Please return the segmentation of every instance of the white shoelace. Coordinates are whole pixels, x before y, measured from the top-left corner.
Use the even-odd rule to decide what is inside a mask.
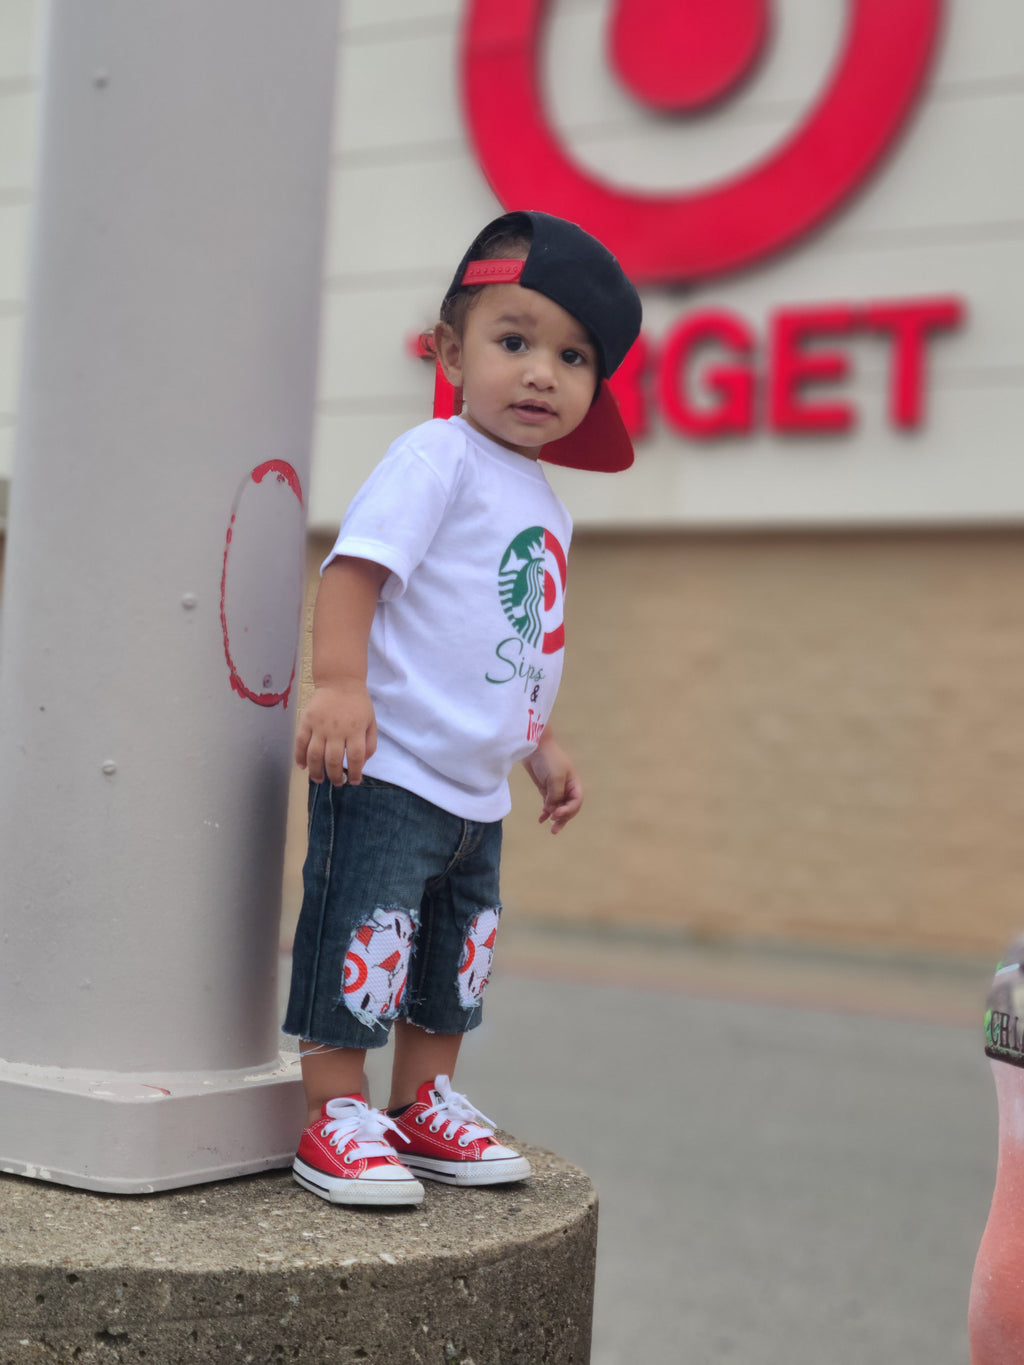
[[[357,1146],[343,1158],[349,1164],[354,1160],[379,1156],[395,1156],[394,1149],[383,1136],[388,1130],[398,1133],[406,1143],[410,1141],[389,1117],[360,1100],[349,1097],[342,1097],[328,1101],[326,1111],[331,1120],[322,1129],[323,1135],[338,1151],[352,1139],[356,1140]]]
[[[481,1137],[492,1138],[495,1122],[476,1109],[465,1095],[452,1091],[449,1076],[440,1075],[435,1078],[432,1088],[442,1098],[416,1118],[419,1124],[431,1118],[430,1129],[435,1133],[443,1124],[447,1123],[444,1135],[445,1140],[452,1140],[460,1127],[465,1130],[459,1144],[464,1146]]]

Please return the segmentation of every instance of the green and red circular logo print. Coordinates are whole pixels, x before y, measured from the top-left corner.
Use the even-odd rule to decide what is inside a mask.
[[[567,576],[565,552],[556,537],[542,527],[531,527],[520,533],[507,548],[499,569],[499,595],[504,612],[515,630],[527,643],[550,655],[564,646],[564,594]]]

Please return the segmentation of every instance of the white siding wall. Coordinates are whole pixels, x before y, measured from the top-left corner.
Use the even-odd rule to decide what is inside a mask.
[[[894,432],[886,419],[887,347],[866,337],[849,342],[855,372],[844,388],[859,412],[858,430],[845,437],[795,441],[766,431],[724,444],[687,444],[656,417],[632,473],[614,481],[556,471],[579,524],[809,524],[1020,519],[1024,510],[1024,178],[1020,177],[1018,141],[1024,126],[1024,8],[1018,0],[947,0],[946,33],[924,99],[888,159],[855,196],[817,232],[774,260],[686,294],[645,290],[646,331],[655,343],[686,310],[721,305],[744,315],[761,337],[770,311],[792,304],[953,293],[968,304],[967,324],[930,344],[926,425],[915,434]],[[433,320],[441,292],[468,239],[499,207],[470,153],[459,106],[457,53],[464,6],[460,0],[342,0],[331,224],[326,264],[320,392],[311,499],[313,525],[336,524],[350,495],[396,434],[429,414],[432,377],[405,352],[406,338]],[[618,88],[602,57],[602,35],[611,0],[551,0],[543,65],[552,119],[575,156],[609,179],[642,186],[691,188],[743,169],[780,142],[823,88],[843,35],[845,0],[776,0],[773,47],[748,87],[706,117],[685,122],[649,116]],[[34,81],[33,19],[40,0],[0,0],[0,481],[10,473],[16,362],[22,315]]]
[[[612,481],[556,470],[579,524],[795,524],[1018,519],[1024,512],[1024,461],[1019,456],[1024,414],[1024,182],[1015,169],[1024,117],[1024,8],[1015,0],[949,0],[944,38],[924,98],[885,163],[824,227],[777,259],[686,294],[645,289],[645,329],[655,342],[686,310],[721,305],[742,314],[762,337],[769,312],[791,304],[955,294],[969,310],[965,327],[930,343],[926,425],[913,435],[892,430],[886,414],[888,348],[879,338],[846,342],[855,370],[844,388],[859,412],[858,428],[848,436],[796,440],[765,431],[723,444],[687,444],[656,417],[632,473]],[[330,522],[393,435],[428,411],[430,381],[400,349],[403,336],[428,321],[464,243],[497,206],[466,145],[458,103],[456,62],[461,6],[349,4],[341,60],[332,244],[325,325],[321,416],[313,493],[313,518]],[[685,122],[649,116],[618,88],[601,50],[609,0],[552,0],[543,65],[551,117],[576,159],[610,179],[648,188],[694,187],[739,171],[778,144],[820,93],[842,41],[846,4],[777,0],[773,49],[746,90],[705,118]]]

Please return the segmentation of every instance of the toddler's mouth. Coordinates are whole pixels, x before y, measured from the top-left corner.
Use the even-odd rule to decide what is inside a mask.
[[[515,412],[528,416],[550,416],[554,415],[554,410],[548,405],[542,402],[530,401],[524,401],[514,405]]]

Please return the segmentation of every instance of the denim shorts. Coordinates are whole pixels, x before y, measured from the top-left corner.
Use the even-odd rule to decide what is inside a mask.
[[[404,1018],[433,1033],[460,1034],[478,1026],[501,907],[499,896],[501,822],[468,822],[397,786],[366,776],[355,786],[310,783],[308,852],[304,869],[304,897],[294,943],[291,989],[284,1030],[308,1040],[332,1046],[371,1048],[386,1044],[392,1019]]]

